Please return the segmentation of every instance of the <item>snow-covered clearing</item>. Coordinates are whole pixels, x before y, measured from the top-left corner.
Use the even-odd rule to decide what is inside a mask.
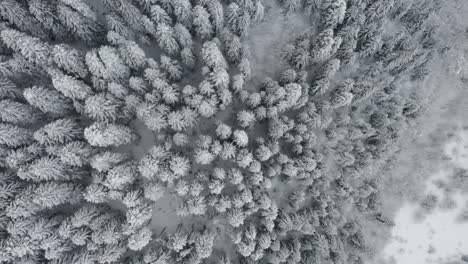
[[[429,208],[422,208],[420,204],[407,202],[398,212],[394,220],[395,226],[392,231],[392,239],[383,252],[383,260],[387,263],[403,264],[454,263],[463,263],[462,259],[468,252],[468,242],[465,237],[468,233],[468,221],[460,219],[468,202],[468,190],[459,190],[460,186],[455,186],[453,180],[454,169],[468,169],[468,132],[464,131],[445,145],[444,154],[448,157],[447,168],[435,173],[426,181],[425,194],[435,197],[433,206]]]

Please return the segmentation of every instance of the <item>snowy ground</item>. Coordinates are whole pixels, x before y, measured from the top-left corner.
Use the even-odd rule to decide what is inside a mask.
[[[433,195],[437,198],[432,209],[423,208],[420,203],[407,203],[398,211],[394,220],[395,226],[392,231],[392,240],[384,249],[382,258],[384,263],[407,264],[427,264],[431,263],[442,264],[449,264],[468,263],[468,259],[463,262],[464,256],[468,255],[468,242],[466,238],[468,234],[468,221],[461,221],[462,210],[467,208],[468,200],[468,191],[460,191],[451,182],[451,177],[455,169],[468,169],[468,132],[464,131],[445,145],[445,154],[447,158],[447,168],[440,171],[431,176],[426,183],[425,193]]]

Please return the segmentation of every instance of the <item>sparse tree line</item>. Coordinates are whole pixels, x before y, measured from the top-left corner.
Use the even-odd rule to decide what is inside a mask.
[[[360,223],[353,217],[345,214],[345,206],[385,226],[389,224],[379,210],[379,184],[366,170],[392,154],[401,132],[424,111],[423,101],[404,84],[423,80],[430,72],[427,66],[433,57],[445,50],[437,45],[437,26],[428,19],[438,11],[437,1],[367,0],[279,0],[284,16],[299,15],[310,18],[312,28],[290,42],[281,54],[286,67],[279,76],[266,76],[260,87],[251,87],[250,49],[246,43],[251,27],[263,21],[270,5],[263,0],[3,0],[0,7],[0,263],[130,263],[134,264],[195,263],[362,263],[372,252],[372,245],[367,244]],[[155,232],[151,225],[154,205],[166,195],[177,200],[179,206],[174,209],[179,217],[195,223],[191,226],[180,224],[176,231]],[[135,119],[155,134],[156,143],[139,160],[127,150],[141,140]],[[399,30],[385,30],[396,23]]]

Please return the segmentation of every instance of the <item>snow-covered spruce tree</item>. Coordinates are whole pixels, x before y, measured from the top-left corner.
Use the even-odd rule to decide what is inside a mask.
[[[39,38],[33,37],[29,35],[14,29],[7,29],[9,28],[1,30],[0,36],[3,42],[8,47],[15,51],[20,53],[27,61],[37,65],[43,66],[47,66],[50,61],[50,54],[51,50],[50,46],[46,43],[42,42]]]
[[[210,18],[210,14],[203,6],[199,5],[198,5],[193,8],[193,24],[196,34],[202,39],[207,39],[211,38],[214,33],[214,29],[212,24],[211,23]]]
[[[77,122],[71,119],[63,118],[65,119],[59,119],[46,125],[34,132],[34,139],[41,144],[47,145],[58,144],[62,144],[78,139],[82,137],[82,130]]]
[[[31,143],[32,139],[33,139],[32,135],[32,131],[28,129],[20,127],[10,124],[9,124],[4,123],[0,124],[0,143],[9,147],[18,147],[26,144]]]
[[[57,16],[61,23],[77,38],[90,43],[98,41],[102,38],[103,28],[101,24],[99,24],[98,19],[96,13],[92,10],[88,4],[83,1],[79,0],[75,1],[69,0],[63,0],[58,2],[56,8]]]
[[[84,112],[85,110],[86,115],[93,119],[101,122],[108,121],[114,121],[118,118],[120,105],[116,99],[111,96],[107,95],[103,93],[99,93],[94,95],[87,98],[85,102],[85,107]]]
[[[74,100],[78,99],[83,100],[93,93],[91,87],[84,82],[72,76],[67,75],[58,69],[50,68],[48,70],[49,75],[51,76],[53,87],[64,95],[64,96]]]
[[[57,66],[58,68],[62,69],[67,72],[75,75],[82,78],[86,78],[88,71],[85,65],[84,59],[84,55],[77,50],[67,45],[61,44],[59,45],[54,45],[52,51],[52,57],[53,61]]]
[[[70,100],[55,90],[50,89],[40,86],[34,86],[29,88],[24,89],[23,94],[24,97],[29,104],[37,108],[43,112],[58,116],[62,116],[70,113],[73,107]]]
[[[123,125],[95,122],[90,126],[84,129],[84,136],[89,143],[93,146],[105,147],[112,146],[118,146],[128,144],[132,142],[137,139],[137,135],[133,132],[131,128]]]
[[[102,78],[106,80],[115,81],[124,79],[128,79],[129,75],[129,68],[125,64],[123,60],[119,55],[118,51],[114,48],[109,46],[103,46],[96,50],[88,51],[85,57],[86,63],[91,74],[99,78]]]
[[[13,124],[17,124],[30,125],[34,123],[38,120],[38,116],[33,107],[29,105],[14,101],[6,99],[7,100],[0,100],[0,120],[4,122],[12,123]]]

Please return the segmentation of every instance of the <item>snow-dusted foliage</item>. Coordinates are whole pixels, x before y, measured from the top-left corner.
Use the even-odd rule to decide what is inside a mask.
[[[378,172],[378,165],[394,152],[404,130],[425,112],[428,101],[416,87],[429,73],[431,60],[452,47],[439,44],[438,0],[354,0],[282,0],[278,1],[256,0],[56,0],[1,0],[0,5],[0,263],[84,263],[172,264],[231,263],[361,263],[372,254],[373,245],[367,241],[358,219],[366,218],[378,225],[385,225],[374,216],[381,215],[379,178],[370,174]],[[286,41],[280,52],[266,50],[263,54],[278,53],[277,65],[262,65],[282,70],[270,76],[258,76],[249,41],[258,23],[268,24],[268,19],[291,21],[305,22],[309,29]],[[262,36],[268,41],[276,36]]]

